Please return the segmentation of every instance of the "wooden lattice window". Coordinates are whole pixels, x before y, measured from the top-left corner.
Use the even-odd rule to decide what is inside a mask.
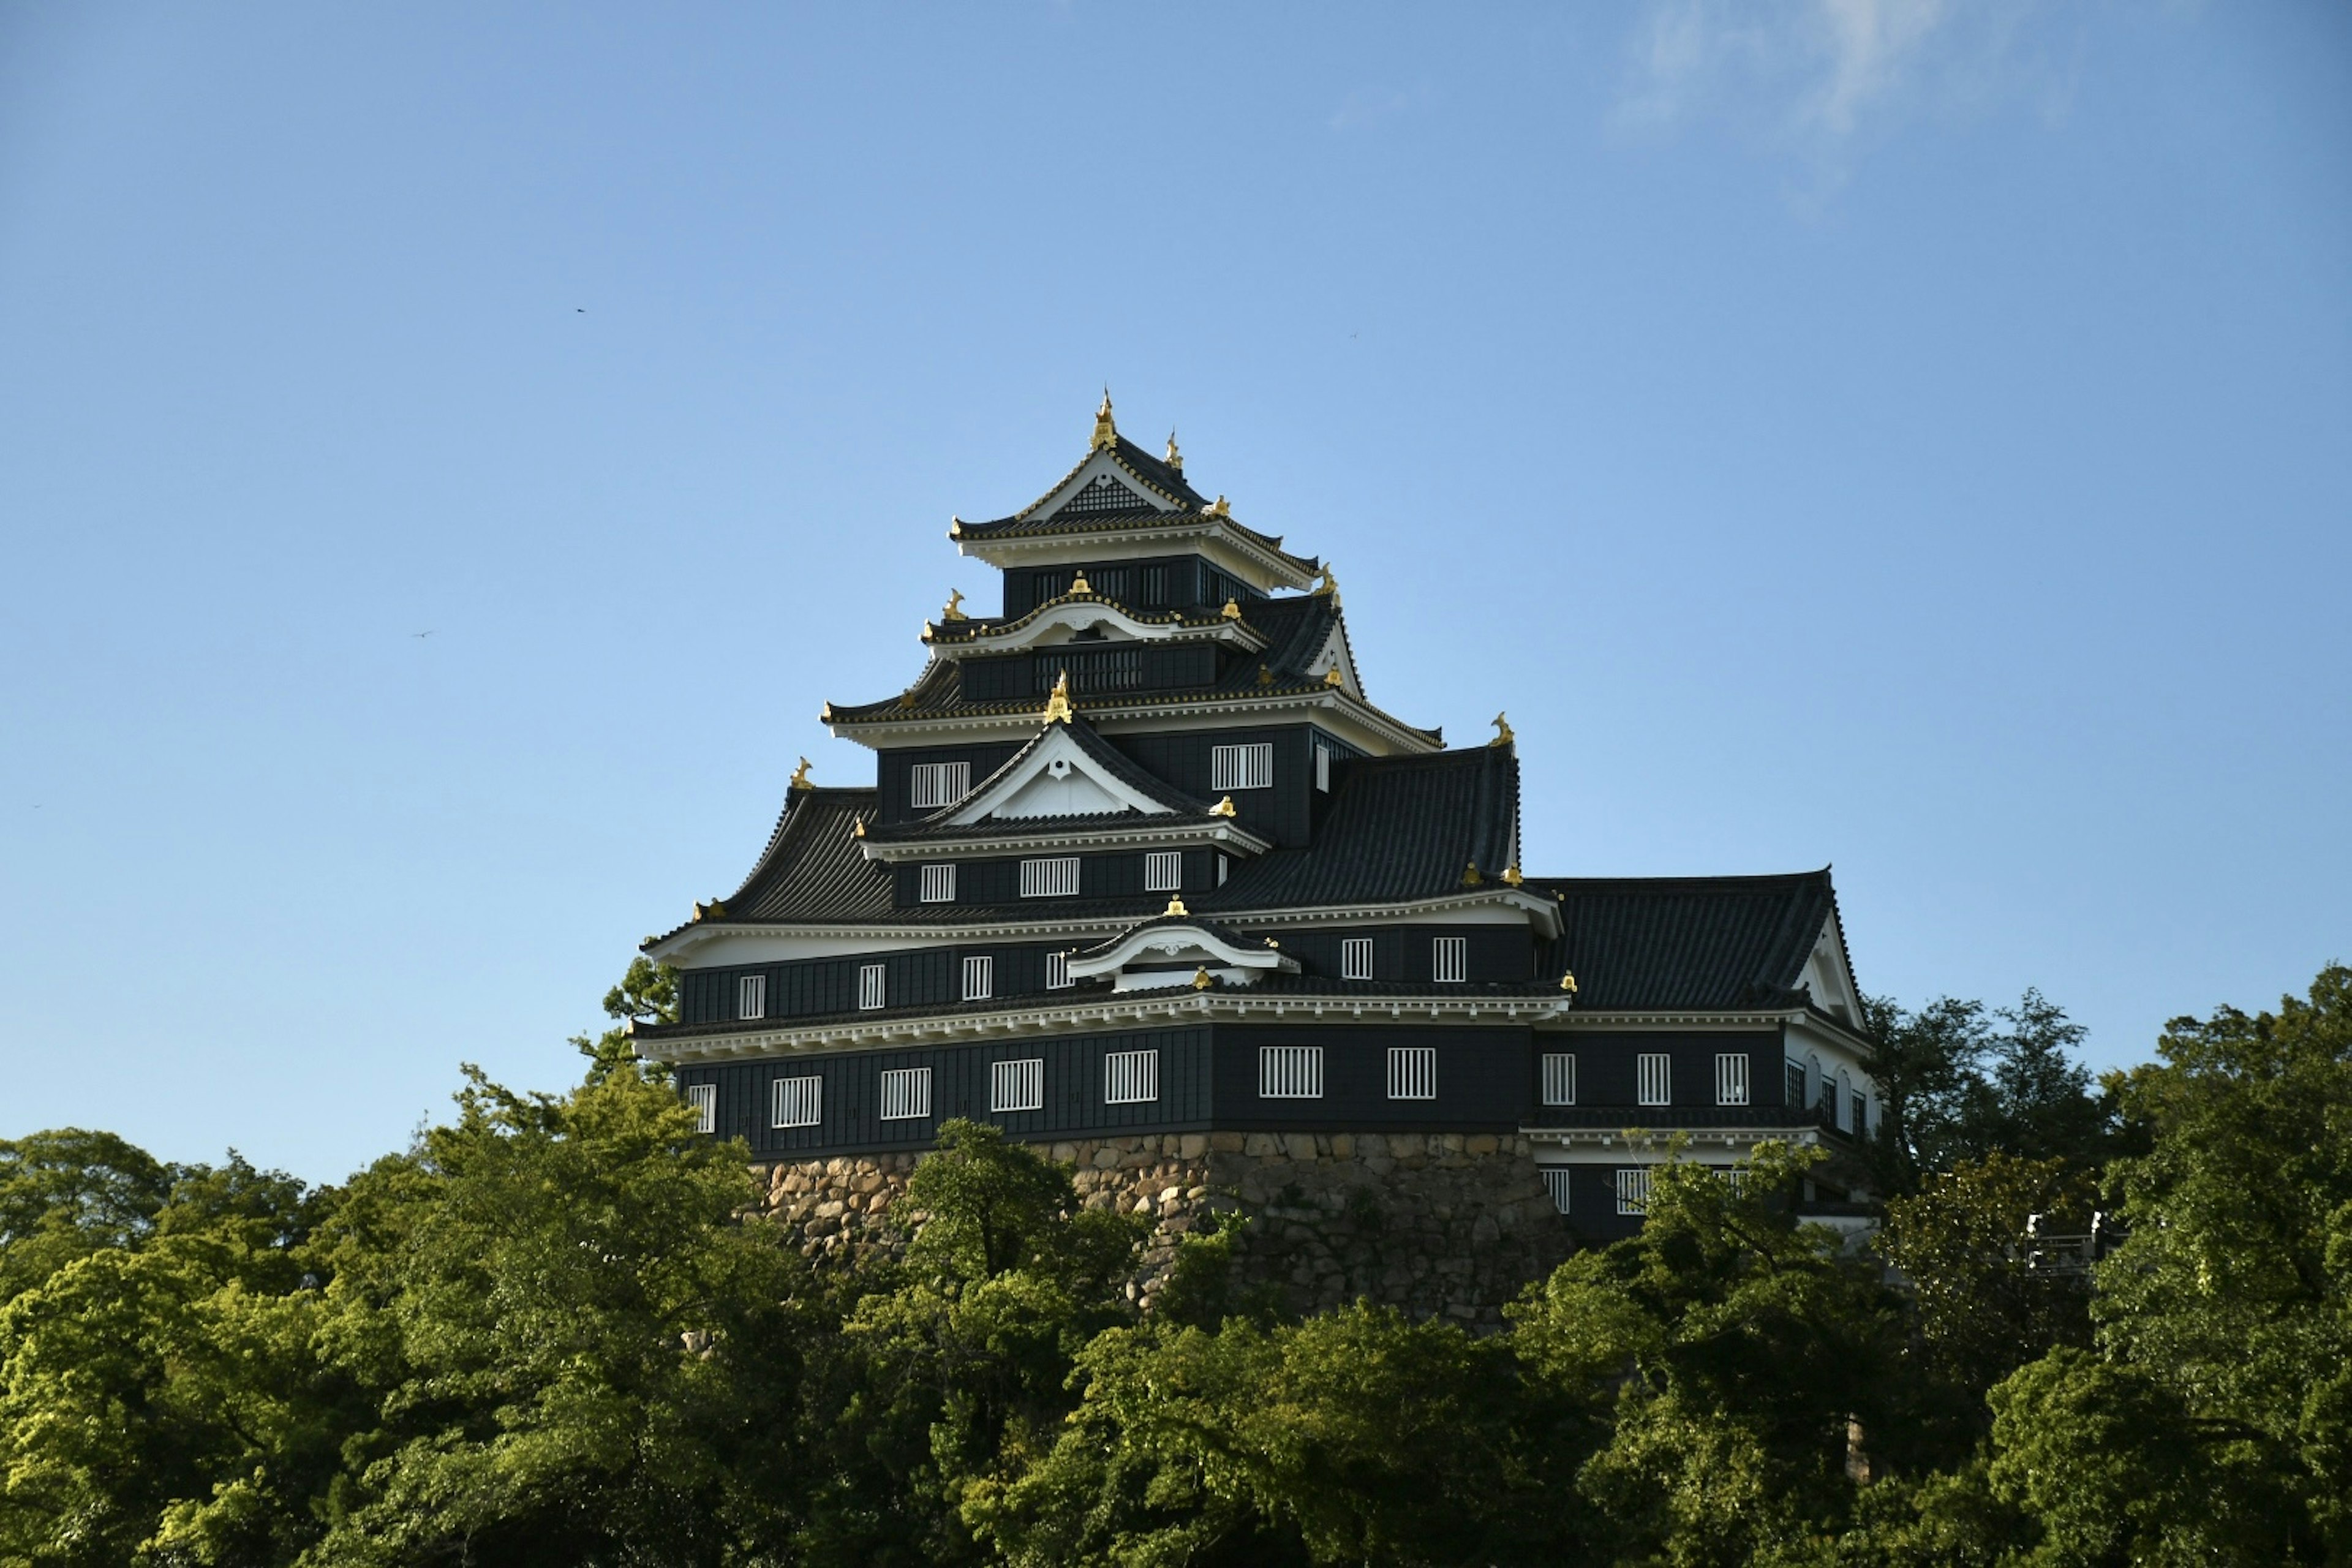
[[[1097,515],[1144,511],[1155,510],[1137,493],[1107,475],[1098,476],[1056,511],[1055,515]]]

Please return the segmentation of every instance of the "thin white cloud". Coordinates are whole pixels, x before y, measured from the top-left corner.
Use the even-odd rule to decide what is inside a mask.
[[[2052,72],[2040,56],[2029,26],[2042,14],[2032,0],[1790,0],[1775,5],[1721,0],[1652,0],[1630,39],[1629,69],[1616,118],[1626,130],[1656,130],[1703,118],[1727,116],[1832,158],[1859,136],[1913,115],[1964,113],[2032,87],[2048,101]]]

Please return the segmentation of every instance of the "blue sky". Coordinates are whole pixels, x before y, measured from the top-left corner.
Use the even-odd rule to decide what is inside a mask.
[[[870,781],[870,754],[824,736],[818,704],[887,696],[920,668],[915,632],[951,587],[995,602],[943,529],[1022,506],[1079,455],[1106,381],[1132,435],[1180,431],[1191,475],[1251,524],[1336,561],[1370,695],[1468,743],[1505,708],[1523,742],[1528,868],[1549,874],[1755,873],[1833,864],[1862,984],[1907,1000],[2043,990],[2090,1026],[2096,1064],[2140,1059],[2169,1015],[2272,1001],[2352,948],[2352,13],[2339,6],[1817,3],[1606,7],[9,6],[0,12],[0,921],[16,983],[0,1038],[0,1136],[65,1123],[112,1127],[172,1158],[248,1157],[336,1179],[442,1112],[464,1059],[517,1085],[560,1089],[635,941],[735,883],[764,839],[797,754],[828,784]]]

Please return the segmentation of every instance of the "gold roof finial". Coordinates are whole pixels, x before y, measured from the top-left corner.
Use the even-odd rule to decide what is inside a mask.
[[[1275,684],[1275,677],[1272,668],[1262,664],[1257,672],[1256,684],[1262,687],[1269,687]]]
[[[789,786],[793,791],[807,791],[813,788],[809,779],[811,765],[809,759],[803,755],[798,761],[798,765],[791,777]]]
[[[1323,683],[1329,688],[1342,687],[1344,679],[1339,667],[1335,664],[1326,670]]]
[[[1336,577],[1330,564],[1328,561],[1321,565],[1318,584],[1313,590],[1314,595],[1320,596],[1335,596],[1337,592]]]
[[[1227,498],[1221,493],[1209,509],[1211,516],[1228,517],[1232,514]]]
[[[1235,599],[1228,598],[1221,612],[1223,618],[1236,621],[1242,619],[1242,612]]]
[[[1485,879],[1474,858],[1468,864],[1462,879],[1462,885],[1465,887],[1475,887],[1483,885]]]
[[[853,818],[853,826],[852,836],[853,839],[863,839],[867,836],[866,823],[862,817]]]
[[[1094,593],[1083,569],[1079,569],[1075,575],[1074,582],[1068,593],[1075,595]]]
[[[1210,811],[1210,815],[1230,819],[1237,816],[1237,809],[1231,796],[1227,794]]]
[[[1178,447],[1175,432],[1171,429],[1168,440],[1165,457],[1165,461],[1168,467],[1181,474],[1182,470],[1182,458]]]
[[[1525,879],[1519,869],[1515,864],[1506,868],[1502,875],[1503,881],[1507,885],[1514,888],[1520,886]]]
[[[1181,901],[1181,893],[1172,894],[1169,903],[1163,913],[1163,917],[1181,917],[1189,916],[1189,911]]]
[[[1115,446],[1118,437],[1113,413],[1111,398],[1106,384],[1101,404],[1097,414],[1091,447],[1097,449],[1108,448]]]
[[[1579,987],[1575,977],[1572,972],[1563,973],[1559,987],[1562,992],[1571,994],[1577,994]]]
[[[1213,978],[1204,967],[1199,967],[1191,982],[1195,990],[1205,990],[1213,987],[1215,983]]]
[[[947,603],[942,612],[942,620],[950,623],[965,621],[970,618],[961,608],[963,597],[960,590],[951,588]]]
[[[1499,747],[1512,743],[1515,739],[1515,734],[1504,713],[1498,712],[1493,722],[1497,731],[1496,738],[1489,742],[1490,747]]]
[[[1069,723],[1073,716],[1066,669],[1063,669],[1057,677],[1043,717],[1043,722],[1049,724],[1057,721]]]

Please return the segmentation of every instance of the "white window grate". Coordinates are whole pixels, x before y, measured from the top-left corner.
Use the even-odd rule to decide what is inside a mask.
[[[687,1104],[695,1110],[698,1118],[696,1131],[702,1133],[715,1132],[717,1096],[717,1087],[714,1083],[688,1086],[685,1095]]]
[[[772,1084],[772,1127],[778,1129],[817,1126],[822,1121],[822,1079],[818,1075],[776,1079]]]
[[[1327,793],[1331,789],[1331,752],[1328,747],[1318,743],[1314,747],[1314,769],[1315,787],[1318,792]]]
[[[1069,954],[1065,951],[1046,953],[1045,963],[1045,984],[1048,990],[1070,988],[1074,984],[1068,970]]]
[[[1148,852],[1145,858],[1145,891],[1180,891],[1181,884],[1181,851],[1177,851]]]
[[[990,1109],[993,1112],[1034,1111],[1043,1108],[1043,1058],[1027,1058],[994,1062],[992,1067]]]
[[[1020,862],[1020,897],[1026,898],[1074,896],[1079,892],[1080,863],[1076,857],[1024,859]]]
[[[1219,793],[1272,787],[1272,744],[1268,742],[1242,744],[1219,745],[1212,747],[1213,790]]]
[[[1321,1047],[1262,1047],[1259,1092],[1262,1099],[1321,1099],[1323,1094],[1323,1054]]]
[[[1647,1107],[1664,1106],[1671,1104],[1671,1057],[1664,1053],[1637,1055],[1637,1104]]]
[[[741,976],[739,981],[738,1009],[738,1019],[758,1019],[765,1016],[765,975],[755,975]]]
[[[1391,1100],[1436,1100],[1436,1052],[1434,1047],[1390,1047],[1387,1057],[1388,1098]]]
[[[1547,1106],[1572,1106],[1576,1104],[1577,1084],[1576,1056],[1570,1053],[1546,1053],[1542,1058],[1542,1103]]]
[[[1791,1059],[1784,1062],[1784,1102],[1788,1107],[1801,1108],[1806,1104],[1806,1070],[1803,1065]]]
[[[1107,1053],[1104,1061],[1104,1100],[1106,1104],[1141,1103],[1157,1100],[1157,1049]]]
[[[880,1074],[880,1120],[907,1120],[925,1118],[930,1114],[931,1090],[931,1069],[928,1068],[884,1070]]]
[[[1616,1172],[1617,1212],[1621,1215],[1645,1215],[1650,1199],[1652,1169],[1648,1167],[1621,1168]]]
[[[962,969],[962,999],[967,1001],[992,998],[992,956],[965,957]]]
[[[955,865],[951,864],[924,865],[920,868],[919,898],[921,902],[931,903],[952,902],[956,900],[957,880]]]
[[[1228,857],[1221,852],[1215,857],[1216,869],[1216,884],[1221,887],[1226,882],[1230,868],[1230,861]]]
[[[1749,1056],[1746,1053],[1726,1053],[1716,1055],[1716,1103],[1720,1106],[1744,1106],[1749,1104]]]
[[[1545,1185],[1558,1212],[1564,1215],[1570,1213],[1571,1173],[1569,1167],[1544,1167],[1540,1173]]]
[[[910,771],[909,805],[916,809],[945,807],[962,798],[970,790],[970,762],[913,764]]]
[[[1439,983],[1464,983],[1466,979],[1466,937],[1440,937],[1433,939],[1432,958],[1432,979]]]
[[[887,964],[877,963],[860,965],[858,989],[858,1007],[862,1010],[875,1010],[887,1006]]]
[[[1370,938],[1344,938],[1341,942],[1341,978],[1350,980],[1370,980],[1373,978],[1373,941]]]

